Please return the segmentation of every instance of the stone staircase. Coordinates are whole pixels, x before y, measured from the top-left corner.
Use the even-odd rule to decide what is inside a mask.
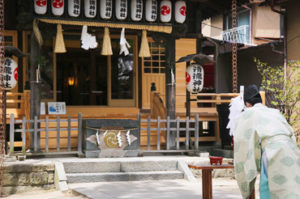
[[[119,181],[128,181],[151,180],[184,179],[184,173],[179,170],[178,161],[174,160],[136,160],[138,159],[130,160],[108,160],[104,160],[99,161],[81,162],[65,162],[63,163],[67,179],[67,183],[84,183],[88,182]]]

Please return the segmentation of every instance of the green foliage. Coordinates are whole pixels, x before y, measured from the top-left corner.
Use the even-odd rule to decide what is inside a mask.
[[[266,97],[267,105],[280,110],[282,114],[286,117],[287,121],[295,128],[299,128],[300,110],[300,61],[290,62],[287,67],[286,76],[286,81],[285,79],[284,70],[284,66],[279,66],[273,67],[261,61],[255,57],[254,61],[257,65],[257,68],[262,77],[261,85],[264,89],[266,93]]]

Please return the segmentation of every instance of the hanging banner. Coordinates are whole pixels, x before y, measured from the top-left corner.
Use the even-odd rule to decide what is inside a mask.
[[[157,20],[157,0],[147,0],[146,3],[146,11],[145,9],[146,16],[146,20],[149,22],[153,22]]]
[[[116,18],[119,20],[123,20],[127,18],[127,0],[116,0],[116,11],[115,9]]]
[[[16,62],[13,59],[6,57],[4,63],[4,73],[3,80],[4,88],[8,90],[12,89],[17,85],[18,79],[18,66]]]
[[[143,0],[131,0],[131,19],[134,21],[141,21],[143,16]]]
[[[52,0],[51,7],[52,7],[52,11],[53,15],[58,16],[59,16],[63,15],[64,11],[64,0]]]
[[[184,23],[186,19],[186,5],[185,1],[177,1],[175,4],[175,21],[178,23]]]
[[[46,14],[47,10],[47,0],[34,0],[34,9],[36,14]]]
[[[85,16],[88,18],[94,18],[96,15],[97,11],[96,7],[97,9],[97,1],[95,0],[85,0],[84,2],[85,12]]]
[[[172,11],[172,4],[170,0],[163,0],[162,2],[161,0],[160,9],[160,18],[161,22],[169,22],[171,21]]]
[[[100,0],[100,15],[102,19],[111,19],[112,15],[112,0]]]
[[[80,14],[80,10],[81,0],[68,0],[68,12],[69,16],[74,17],[78,17]]]
[[[204,80],[204,71],[202,66],[197,64],[193,64],[189,66],[186,71],[186,87],[189,92],[196,93],[201,92],[203,88]]]

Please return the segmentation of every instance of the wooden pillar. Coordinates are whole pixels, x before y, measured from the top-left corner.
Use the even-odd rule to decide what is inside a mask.
[[[167,57],[166,70],[166,104],[167,114],[170,118],[171,119],[175,119],[176,115],[176,95],[175,72],[175,38],[169,35],[166,38],[166,53]],[[169,145],[171,149],[175,147],[176,131],[171,131],[170,134],[170,139],[169,141],[170,145]]]
[[[31,92],[30,99],[30,119],[34,119],[35,115],[39,120],[40,116],[40,83],[36,81],[36,71],[38,64],[38,59],[40,55],[40,50],[39,45],[35,37],[34,33],[32,33],[31,36],[31,42],[30,47],[31,45],[30,52],[30,88]],[[40,132],[38,132],[37,135],[37,141],[36,145],[38,152],[40,149]],[[33,149],[34,145],[34,137],[32,132],[30,139],[31,144],[30,148]],[[33,123],[31,127],[33,130]]]

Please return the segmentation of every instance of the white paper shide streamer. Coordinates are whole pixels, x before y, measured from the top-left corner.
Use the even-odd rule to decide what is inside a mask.
[[[229,131],[230,136],[234,136],[234,132],[236,125],[238,119],[241,114],[243,109],[244,109],[243,93],[244,87],[242,86],[241,85],[240,92],[241,90],[240,95],[232,99],[232,102],[229,104],[230,108],[229,106],[230,113],[228,119],[229,117],[229,121],[226,128],[231,130]]]
[[[97,37],[93,36],[87,32],[87,26],[85,26],[87,25],[83,26],[82,30],[81,39],[81,45],[82,43],[81,47],[86,50],[91,49],[93,49],[97,47],[98,45],[97,40],[96,42],[96,38]]]
[[[129,129],[126,133],[126,138],[129,146],[130,145],[131,145],[130,130]]]
[[[122,146],[121,131],[119,131],[117,136],[119,148],[120,147]]]
[[[125,28],[122,28],[120,39],[120,54],[119,52],[120,56],[123,52],[126,57],[129,53],[128,47],[129,48],[131,47],[127,41],[125,37]]]
[[[96,134],[97,144],[100,145],[99,131],[97,130]]]

